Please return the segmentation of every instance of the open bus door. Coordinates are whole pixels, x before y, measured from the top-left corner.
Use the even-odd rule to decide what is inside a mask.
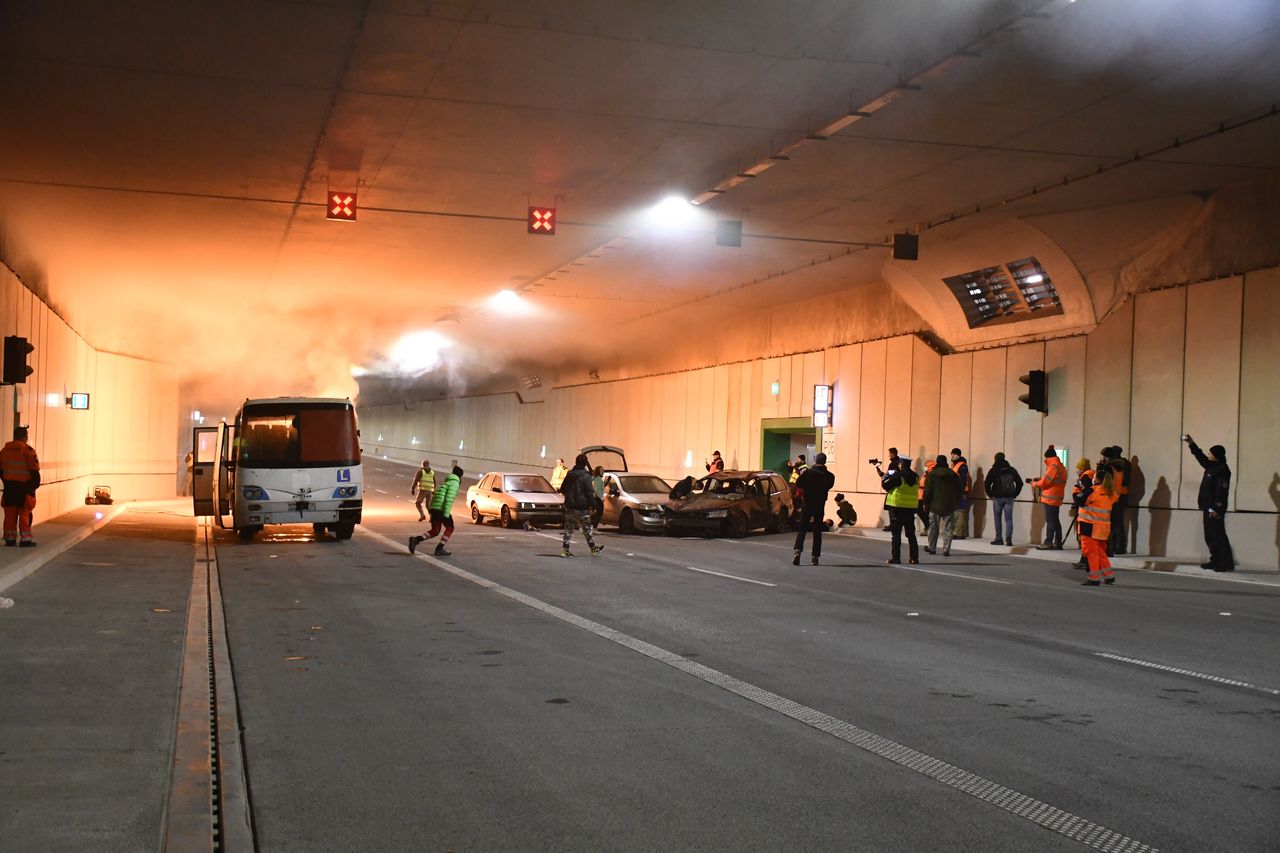
[[[229,526],[225,521],[225,517],[231,510],[229,502],[233,474],[234,460],[229,459],[231,429],[225,421],[216,426],[215,451],[215,463],[212,481],[213,499],[212,503],[218,510],[212,514],[218,527],[225,528]],[[230,526],[234,527],[234,519]]]
[[[217,441],[218,427],[196,427],[193,431],[192,452],[193,456],[192,475],[193,513],[196,517],[214,515],[214,483],[218,460]]]

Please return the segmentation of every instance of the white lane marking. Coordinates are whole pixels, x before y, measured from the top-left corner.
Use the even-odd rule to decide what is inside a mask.
[[[379,489],[375,487],[373,491],[383,494],[387,494],[386,490]]]
[[[1158,670],[1202,679],[1218,683],[1250,689],[1271,695],[1280,695],[1280,690],[1256,685],[1248,682],[1222,677],[1151,662],[1108,653],[1094,652],[1095,656],[1126,663]]]
[[[1010,585],[1014,582],[1009,581],[987,578],[963,574],[908,566],[894,566],[905,571],[929,573],[968,580]]]
[[[770,587],[776,587],[777,584],[750,579],[738,576],[714,571],[691,566],[685,566],[686,569],[693,571],[749,583]]]
[[[420,552],[417,558],[449,573],[607,640],[806,725],[926,777],[933,779],[1049,830],[1093,848],[1118,853],[1155,853],[1155,849],[1137,840],[913,749],[696,662],[672,652],[509,588]],[[394,540],[364,528],[356,528],[361,534],[375,538],[390,546],[400,547]]]

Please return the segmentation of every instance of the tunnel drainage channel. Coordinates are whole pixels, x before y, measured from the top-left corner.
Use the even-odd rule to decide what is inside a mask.
[[[253,851],[256,847],[252,829],[237,710],[216,560],[206,524],[196,526],[196,551],[189,600],[169,794],[165,816],[162,848],[167,851]]]

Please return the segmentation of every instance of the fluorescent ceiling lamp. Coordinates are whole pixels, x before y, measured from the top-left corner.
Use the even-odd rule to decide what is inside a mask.
[[[1044,278],[1042,274],[1037,273],[1026,277],[1023,281],[1028,284],[1037,284],[1043,282]]]
[[[644,222],[651,227],[663,229],[688,229],[701,224],[709,224],[712,218],[710,213],[699,209],[687,199],[672,194],[645,210]]]
[[[530,313],[532,307],[527,300],[518,293],[509,289],[504,289],[490,297],[487,301],[488,306],[495,311],[502,314],[512,316]]]

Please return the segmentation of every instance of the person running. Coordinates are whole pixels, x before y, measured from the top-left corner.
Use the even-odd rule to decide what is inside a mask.
[[[826,468],[827,454],[819,452],[815,457],[815,464],[802,473],[796,483],[797,491],[802,495],[803,505],[793,551],[792,565],[799,565],[807,529],[813,527],[813,545],[811,555],[811,565],[818,565],[821,552],[821,540],[824,523],[823,515],[829,492],[835,481],[834,475]]]
[[[561,557],[574,557],[570,549],[573,529],[579,526],[583,532],[592,556],[599,554],[605,546],[595,544],[590,516],[595,497],[588,457],[584,453],[576,456],[574,468],[568,471],[564,477],[560,490],[564,497],[564,521]]]
[[[410,554],[416,553],[417,546],[426,540],[433,538],[443,530],[443,537],[434,550],[434,556],[450,556],[451,552],[445,547],[454,531],[454,524],[451,512],[464,472],[462,468],[455,465],[451,472],[434,492],[428,510],[431,523],[430,529],[425,535],[411,536],[407,542]]]

